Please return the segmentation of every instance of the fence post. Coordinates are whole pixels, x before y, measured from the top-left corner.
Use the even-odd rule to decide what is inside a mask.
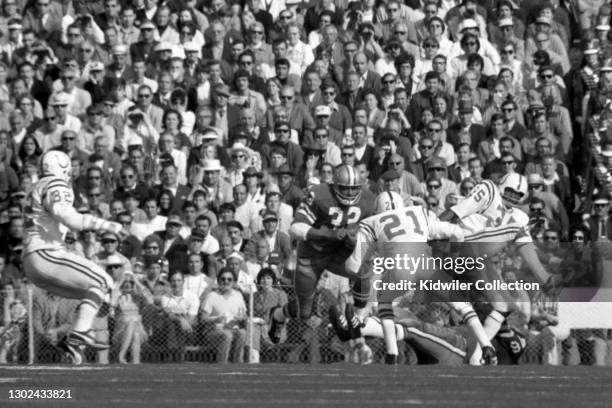
[[[253,290],[253,285],[249,285],[249,304],[248,311],[249,309],[248,324],[248,332],[249,334],[248,339],[248,344],[247,342],[248,347],[249,353],[248,352],[249,363],[252,363],[251,358],[253,351],[253,335],[254,321],[253,323],[254,315],[253,307],[254,303]]]
[[[32,286],[28,284],[27,294],[28,294],[27,298],[28,334],[28,364],[30,365],[34,364],[34,340],[33,317],[33,293]]]

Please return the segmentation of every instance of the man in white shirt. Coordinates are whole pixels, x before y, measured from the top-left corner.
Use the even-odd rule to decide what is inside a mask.
[[[159,215],[159,210],[158,203],[156,198],[150,197],[144,202],[144,210],[147,217],[146,221],[142,223],[132,223],[130,230],[131,233],[139,239],[142,240],[153,232],[163,230],[165,227],[167,221],[167,217]]]

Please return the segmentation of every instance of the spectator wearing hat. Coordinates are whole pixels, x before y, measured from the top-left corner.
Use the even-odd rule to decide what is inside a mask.
[[[174,164],[177,169],[177,180],[179,184],[186,185],[188,181],[187,178],[187,157],[184,151],[176,148],[176,138],[170,133],[163,133],[159,138],[159,154],[162,155],[166,154],[170,155]]]
[[[140,32],[140,37],[138,41],[130,45],[130,53],[132,61],[133,62],[137,60],[150,61],[154,54],[154,48],[158,43],[155,38],[155,32],[156,28],[154,23],[149,18],[141,21],[139,28]]]
[[[463,99],[458,102],[458,112],[459,120],[452,124],[450,124],[446,131],[447,135],[447,140],[456,150],[461,143],[468,143],[474,151],[478,146],[486,137],[486,130],[482,125],[473,123],[474,111],[474,107],[471,100],[467,99]]]
[[[158,235],[162,242],[162,246],[160,248],[160,253],[169,261],[171,274],[174,270],[172,266],[176,266],[181,261],[180,254],[187,252],[187,242],[181,237],[179,233],[184,224],[179,213],[171,213],[167,218],[165,229],[166,230],[154,232]]]
[[[88,162],[89,155],[86,151],[82,150],[77,146],[77,142],[78,136],[76,132],[72,130],[64,130],[60,135],[60,144],[52,148],[52,150],[57,150],[62,151],[72,158],[78,158],[79,161],[84,163]]]
[[[467,18],[463,20],[459,26],[459,35],[452,37],[457,39],[448,52],[448,62],[463,54],[466,49],[462,44],[461,41],[465,35],[472,35],[476,37],[478,45],[478,53],[486,60],[490,61],[494,69],[498,68],[500,61],[499,53],[495,46],[486,38],[486,27],[483,20],[482,25],[472,18]],[[453,29],[449,27],[449,32]],[[480,15],[486,15],[484,13]],[[448,22],[448,17],[446,19]]]
[[[347,107],[336,102],[336,98],[338,95],[338,91],[335,83],[328,81],[324,81],[321,86],[321,93],[323,101],[323,105],[319,105],[329,107],[331,111],[329,122],[330,127],[337,130],[342,133],[344,133],[346,129],[350,128],[352,124],[352,117]]]
[[[213,113],[213,126],[223,131],[223,140],[227,140],[229,130],[233,124],[239,123],[240,113],[240,108],[234,105],[227,104],[231,96],[229,86],[222,84],[216,84],[211,92]]]
[[[187,198],[190,192],[190,188],[184,184],[180,184],[178,169],[173,160],[163,164],[161,166],[160,176],[161,184],[153,187],[153,194],[158,195],[164,190],[168,190],[172,192],[174,199],[170,207],[175,210],[181,210],[183,203]]]
[[[465,72],[468,68],[468,60],[472,54],[479,54],[483,61],[482,68],[482,73],[487,76],[491,76],[497,73],[495,64],[491,60],[489,57],[480,52],[481,44],[481,39],[476,35],[469,33],[463,34],[460,41],[462,53],[461,53],[450,60],[449,69],[449,74],[451,78],[457,78]],[[497,53],[497,57],[499,61],[499,56]]]
[[[515,6],[508,0],[503,0],[497,7],[495,18],[489,20],[487,27],[487,31],[489,32],[491,42],[499,46],[510,41],[517,46],[517,50],[520,50],[520,58],[524,57],[524,45],[519,46],[519,44],[524,44],[523,40],[525,32],[525,26],[521,19],[513,15]]]
[[[593,196],[593,206],[587,222],[591,235],[591,241],[595,242],[604,240],[606,241],[610,241],[612,237],[612,219],[609,214],[610,206],[610,200],[609,195],[603,192],[599,192]]]
[[[282,195],[277,185],[271,185],[266,189],[265,206],[264,212],[272,213],[276,215],[278,219],[278,231],[288,235],[293,219],[294,210],[290,205],[282,201]],[[263,223],[263,212],[259,212],[261,213],[253,219],[250,226],[250,230],[254,232],[260,231],[264,228]]]
[[[235,142],[231,149],[229,150],[231,159],[231,164],[226,175],[226,179],[232,187],[243,183],[243,173],[254,161],[254,152],[249,149],[241,142]]]
[[[560,225],[563,232],[563,236],[564,238],[569,230],[569,220],[566,209],[559,198],[553,193],[547,190],[541,175],[534,173],[528,174],[527,179],[528,184],[529,198],[531,199],[536,198],[543,201],[545,203],[543,215]],[[528,212],[527,208],[523,209]]]
[[[288,165],[282,165],[274,174],[277,178],[278,187],[282,196],[282,201],[290,205],[295,211],[305,197],[303,191],[295,185],[294,181],[295,173]]]
[[[63,92],[58,92],[51,95],[48,102],[48,106],[51,106],[55,111],[56,116],[58,124],[62,125],[64,128],[72,130],[78,133],[81,127],[81,121],[76,117],[68,112],[69,98],[67,94]]]
[[[233,201],[232,185],[220,177],[220,173],[222,169],[221,163],[216,159],[205,159],[202,164],[203,178],[202,186],[205,190],[210,204],[214,208],[218,209],[221,204]]]
[[[291,129],[289,122],[283,121],[275,122],[274,129],[275,140],[268,145],[262,147],[262,158],[265,158],[270,164],[272,161],[272,152],[275,148],[279,148],[286,152],[287,162],[287,166],[291,169],[297,169],[303,164],[303,151],[301,147],[295,143],[290,141]]]
[[[330,126],[330,121],[333,114],[333,110],[329,106],[325,105],[319,105],[314,108],[313,115],[315,119],[315,123],[317,128],[323,128],[327,129],[328,133],[328,139],[338,147],[343,144],[343,138],[344,132],[342,132],[336,128]],[[311,144],[311,142],[315,142],[314,137],[310,139],[310,135],[302,139],[307,143],[304,144]]]
[[[254,232],[253,239],[256,242],[260,240],[264,240],[268,244],[269,252],[278,256],[280,265],[284,264],[284,262],[290,258],[292,249],[290,238],[288,234],[279,230],[279,218],[276,213],[266,209],[264,209],[261,216],[261,220],[263,227],[261,230]]]
[[[119,252],[120,239],[118,235],[112,232],[106,231],[100,236],[101,246],[101,250],[93,256],[92,260],[97,263],[106,266],[119,266],[128,270],[130,269],[130,263],[129,259]],[[107,263],[107,261],[111,261],[111,263]]]

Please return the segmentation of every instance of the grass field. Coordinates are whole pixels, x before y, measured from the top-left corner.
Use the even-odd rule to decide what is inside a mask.
[[[612,368],[583,366],[573,367],[520,366],[512,367],[463,367],[409,366],[390,367],[382,365],[361,366],[344,364],[320,365],[265,364],[261,365],[221,365],[186,363],[181,365],[97,366],[70,367],[66,366],[0,366],[0,406],[101,407],[133,406],[140,407],[290,407],[294,406],[343,407],[427,406],[432,407],[538,407],[612,407]],[[71,389],[73,400],[9,400],[9,389]]]

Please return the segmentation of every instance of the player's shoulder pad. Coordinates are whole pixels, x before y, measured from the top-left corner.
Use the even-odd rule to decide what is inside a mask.
[[[374,226],[379,217],[377,216],[371,216],[360,221],[358,225],[359,230],[367,236],[369,241],[376,241],[376,231]]]

